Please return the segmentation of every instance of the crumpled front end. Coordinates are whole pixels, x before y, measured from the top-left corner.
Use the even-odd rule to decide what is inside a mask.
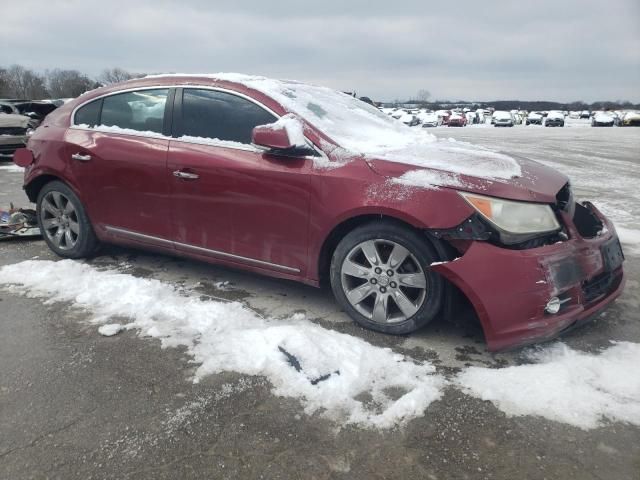
[[[533,248],[514,249],[479,240],[470,242],[461,257],[454,261],[432,266],[434,270],[443,275],[464,292],[473,305],[482,324],[489,350],[501,350],[550,339],[592,317],[621,294],[625,281],[622,264],[624,257],[613,225],[591,203],[578,204],[571,201],[557,207],[557,215],[563,224],[566,239],[552,241]]]

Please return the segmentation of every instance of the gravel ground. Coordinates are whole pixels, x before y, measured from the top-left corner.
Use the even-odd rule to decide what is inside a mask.
[[[450,389],[420,417],[404,427],[382,432],[349,427],[339,430],[327,419],[305,416],[298,401],[273,396],[265,379],[231,374],[211,375],[197,385],[189,381],[195,367],[181,349],[161,349],[158,342],[127,332],[108,338],[98,335],[96,326],[87,324],[87,314],[62,304],[49,304],[0,291],[0,479],[166,478],[280,478],[553,479],[640,479],[640,428],[613,422],[590,432],[534,416],[508,417],[491,404]],[[430,359],[442,374],[450,375],[467,365],[500,366],[518,363],[522,352],[495,354],[486,352],[480,331],[472,324],[434,324],[410,337],[390,337],[358,329],[335,304],[329,292],[191,261],[108,246],[94,263],[115,268],[125,261],[131,266],[126,272],[176,284],[202,282],[202,293],[243,302],[264,315],[279,317],[301,311],[322,326],[344,332],[421,360]],[[640,128],[567,128],[517,127],[509,129],[469,127],[459,129],[437,128],[432,131],[440,137],[468,141],[541,160],[570,174],[578,197],[595,201],[625,230],[640,230],[640,190]],[[598,320],[562,338],[572,348],[591,350],[608,345],[611,340],[640,341],[640,253],[638,244],[626,244],[628,282],[626,292]],[[55,259],[40,239],[0,242],[0,266],[32,258]],[[21,175],[0,166],[0,206],[27,201],[20,188]],[[227,289],[218,289],[216,282],[229,282]]]

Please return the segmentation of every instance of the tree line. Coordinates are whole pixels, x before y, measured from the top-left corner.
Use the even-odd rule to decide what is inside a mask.
[[[47,70],[42,74],[20,65],[13,65],[8,68],[0,67],[0,98],[10,98],[36,100],[42,99],[69,98],[74,98],[89,90],[102,86],[144,76],[142,73],[133,73],[117,67],[103,70],[99,76],[92,78],[77,70],[54,69]]]

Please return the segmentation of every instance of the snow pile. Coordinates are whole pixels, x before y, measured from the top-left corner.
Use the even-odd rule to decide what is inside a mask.
[[[430,404],[441,396],[445,383],[430,363],[419,364],[387,349],[373,346],[360,339],[323,328],[296,316],[286,320],[263,319],[237,302],[202,301],[199,297],[182,294],[169,285],[153,279],[143,279],[113,271],[99,271],[88,265],[68,260],[56,262],[31,260],[0,268],[0,281],[9,291],[33,297],[46,298],[48,302],[64,301],[92,312],[94,322],[104,323],[113,317],[132,319],[130,323],[121,327],[138,329],[140,335],[160,338],[163,347],[185,346],[198,364],[195,381],[205,375],[225,371],[264,376],[272,383],[274,394],[301,399],[307,414],[318,413],[337,422],[379,428],[389,428],[421,415]]]
[[[283,127],[287,133],[292,146],[297,147],[304,147],[308,145],[304,135],[302,122],[293,114],[286,114],[273,123],[260,126],[265,128],[269,128],[274,130]]]
[[[98,328],[98,332],[102,335],[107,337],[116,335],[126,328],[124,326],[115,322],[114,324],[107,324],[103,325]]]
[[[229,148],[249,150],[257,152],[262,153],[262,150],[250,144],[227,140],[223,140],[216,138],[192,136],[184,135],[175,139],[175,140],[212,146],[224,148]]]
[[[238,83],[269,96],[290,112],[294,113],[327,135],[341,147],[355,153],[377,158],[431,168],[444,169],[457,173],[489,178],[512,178],[521,175],[520,165],[516,160],[508,156],[470,145],[454,148],[437,141],[436,137],[418,128],[411,128],[395,120],[374,107],[351,96],[326,87],[311,85],[289,80],[277,80],[259,76],[252,76],[234,73],[219,73],[215,74],[179,74],[154,76],[206,77],[217,80]]]
[[[78,124],[77,127],[85,128],[100,132],[121,134],[141,136],[150,137],[163,137],[162,133],[151,131],[143,131],[115,126],[99,125],[93,126],[86,124]]]
[[[636,374],[640,362],[640,343],[619,342],[597,355],[575,351],[560,343],[531,355],[531,360],[538,363],[497,369],[470,367],[458,376],[456,382],[466,393],[492,402],[509,416],[537,415],[556,421],[567,423],[583,429],[597,428],[605,420],[625,422],[640,426],[640,375]]]

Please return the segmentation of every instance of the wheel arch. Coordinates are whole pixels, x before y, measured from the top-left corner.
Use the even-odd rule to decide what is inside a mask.
[[[356,228],[369,223],[381,221],[395,224],[412,230],[418,232],[422,232],[422,230],[406,220],[387,214],[381,214],[366,213],[353,216],[343,220],[332,228],[328,235],[324,239],[317,258],[318,277],[320,285],[328,285],[330,264],[334,252],[338,244],[343,237]],[[431,241],[425,234],[425,241]],[[443,250],[436,249],[440,252]]]
[[[48,173],[44,173],[46,174],[39,175],[31,179],[24,187],[25,192],[27,196],[32,203],[36,203],[39,194],[43,187],[48,183],[52,181],[59,181],[68,185],[68,183],[58,176]],[[74,188],[70,186],[70,188]]]

